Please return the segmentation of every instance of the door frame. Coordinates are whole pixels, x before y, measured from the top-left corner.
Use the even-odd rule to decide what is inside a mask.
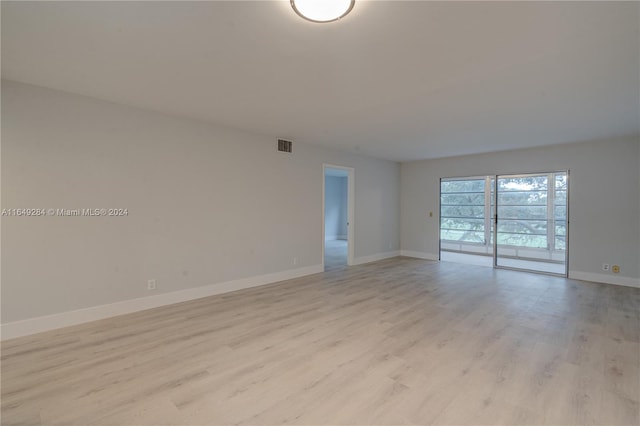
[[[350,266],[354,264],[354,255],[355,251],[354,242],[355,216],[354,212],[355,200],[355,169],[352,167],[341,166],[327,163],[322,163],[322,211],[321,242],[322,268],[324,271],[325,263],[325,202],[326,190],[325,185],[326,169],[333,169],[347,171],[347,244],[348,248],[347,253],[347,265]]]

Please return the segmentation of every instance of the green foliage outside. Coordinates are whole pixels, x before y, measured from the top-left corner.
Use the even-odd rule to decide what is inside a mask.
[[[549,175],[531,176],[512,178],[499,178],[498,183],[498,244],[522,247],[547,249],[554,245],[555,250],[565,250],[566,238],[566,207],[567,185],[566,175],[562,173],[551,176],[555,187],[552,194],[549,190]],[[486,191],[486,179],[468,179],[466,180],[442,180],[441,185],[441,239],[450,241],[492,245],[493,232],[489,233],[488,240],[485,231],[485,216],[494,217],[494,207],[493,179],[490,180],[490,191]],[[548,241],[548,226],[554,222],[553,237],[553,245]],[[485,192],[490,198],[489,212],[485,204]],[[547,206],[550,194],[554,197],[551,209]]]

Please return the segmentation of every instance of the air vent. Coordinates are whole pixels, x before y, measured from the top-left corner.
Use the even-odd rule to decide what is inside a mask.
[[[292,151],[292,142],[290,141],[285,140],[281,139],[278,139],[278,151],[291,153]]]

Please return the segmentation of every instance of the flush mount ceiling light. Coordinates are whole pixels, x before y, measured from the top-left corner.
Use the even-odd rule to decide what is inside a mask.
[[[355,0],[290,0],[293,10],[303,18],[312,22],[323,23],[335,21],[347,15],[354,7]]]

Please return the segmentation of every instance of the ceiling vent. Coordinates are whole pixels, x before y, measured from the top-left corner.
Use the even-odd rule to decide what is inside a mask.
[[[282,140],[284,139],[278,139],[278,151],[291,153],[292,151],[292,141]]]

